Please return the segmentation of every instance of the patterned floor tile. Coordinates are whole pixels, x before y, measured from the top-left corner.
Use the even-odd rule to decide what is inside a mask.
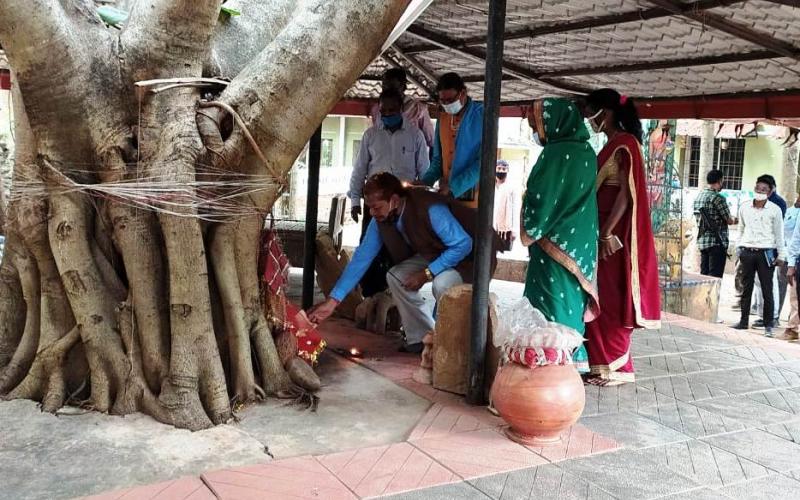
[[[795,443],[800,444],[800,421],[794,419],[794,421],[783,423],[778,423],[764,427],[765,431],[782,438]]]
[[[768,475],[772,472],[764,466],[698,440],[689,441],[639,450],[634,452],[639,456],[657,463],[675,472],[691,479],[701,485],[716,488],[749,480]]]
[[[732,370],[724,370],[686,375],[691,382],[700,383],[719,388],[735,394],[761,391],[778,388],[796,387],[800,386],[800,374],[786,370],[782,370],[772,365],[765,365]]]
[[[453,434],[441,437],[424,438],[410,442],[415,446],[449,469],[466,479],[540,465],[546,463],[545,459],[522,446],[509,440],[499,432],[492,430],[480,430],[478,431]]]
[[[466,432],[502,426],[504,422],[501,418],[493,415],[483,406],[468,406],[464,404],[455,404],[445,405],[436,403],[432,406],[427,413],[420,421],[409,437],[410,440],[428,437],[443,436],[451,433]]]
[[[653,390],[658,394],[665,395],[671,398],[686,402],[691,402],[730,395],[725,390],[697,381],[692,380],[684,376],[671,376],[669,377],[654,378],[638,381],[637,385]]]
[[[732,486],[721,489],[720,492],[735,500],[772,499],[784,499],[797,498],[800,488],[800,482],[787,476],[775,474],[770,476],[758,479],[739,485]]]
[[[456,499],[461,500],[486,500],[491,498],[473,486],[466,482],[452,484],[416,490],[395,495],[380,497],[385,500],[452,500]]]
[[[612,415],[604,415],[581,418],[580,423],[594,432],[601,434],[629,448],[640,448],[687,440],[691,438],[690,437],[652,420],[633,412],[624,412]]]
[[[719,436],[715,436],[702,439],[707,443],[757,463],[774,471],[783,472],[797,469],[800,462],[800,445],[786,440],[764,431],[755,429]]]
[[[741,423],[748,428],[753,428],[783,422],[792,419],[794,415],[756,401],[745,395],[711,399],[692,403],[697,407],[712,413]]]
[[[664,394],[658,393],[644,384],[625,384],[613,387],[586,386],[586,403],[582,416],[590,416],[617,413],[627,411],[635,411],[642,408],[668,402],[672,399]]]
[[[638,334],[634,334],[633,348],[632,349],[635,355],[642,350],[652,355],[659,354],[674,354],[694,352],[708,349],[702,346],[698,346],[685,339],[679,338],[673,338],[668,336],[652,335],[644,336],[644,338],[637,339]]]
[[[267,464],[203,473],[203,477],[220,500],[278,499],[293,498],[316,499],[321,498],[332,499],[352,499],[357,498],[335,476],[313,457],[298,457],[271,462]]]
[[[637,378],[655,377],[669,375],[680,375],[705,371],[738,368],[755,365],[756,362],[723,352],[711,350],[679,354],[652,356],[638,360],[636,364],[636,370]]]
[[[637,413],[684,434],[696,438],[744,429],[745,425],[740,421],[704,409],[689,403],[674,400],[674,401],[656,406],[640,409]]]
[[[557,466],[579,477],[622,499],[646,499],[657,498],[701,487],[696,482],[657,463],[625,451],[620,451],[580,459],[561,462]]]
[[[216,500],[214,495],[198,477],[187,477],[174,480],[116,491],[85,497],[85,500]]]
[[[560,443],[556,445],[537,447],[531,446],[527,446],[528,449],[542,456],[551,462],[554,462],[597,454],[616,450],[620,448],[621,444],[605,436],[594,432],[582,425],[576,424],[571,427],[562,434]]]
[[[598,487],[554,465],[545,465],[537,467],[477,479],[469,482],[477,489],[481,491],[491,498],[499,500],[536,500],[543,499],[566,500],[612,500],[616,498]]]
[[[706,488],[699,488],[701,489],[692,490],[663,497],[658,500],[730,500],[732,498],[718,491]]]
[[[724,352],[741,357],[754,362],[766,364],[771,364],[795,360],[797,357],[785,352],[767,348],[754,346],[738,346],[729,349],[725,349]]]
[[[800,417],[800,393],[790,390],[783,389],[781,390],[772,390],[761,392],[747,394],[746,397],[758,402],[795,415]]]
[[[320,462],[351,490],[361,497],[368,497],[388,494],[460,481],[460,478],[419,450],[408,443],[398,443],[392,445],[362,449],[316,457]]]
[[[775,366],[783,370],[787,370],[796,373],[800,373],[800,360],[793,359],[795,360],[789,360],[775,363]]]

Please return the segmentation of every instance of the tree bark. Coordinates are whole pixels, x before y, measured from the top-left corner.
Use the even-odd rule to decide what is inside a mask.
[[[122,32],[104,27],[89,0],[4,0],[0,5],[0,40],[14,69],[17,152],[14,189],[9,201],[7,249],[0,268],[0,396],[39,400],[46,411],[55,412],[86,382],[86,406],[120,415],[140,410],[163,422],[194,430],[227,421],[232,415],[231,402],[254,402],[268,395],[284,397],[319,388],[319,380],[295,358],[282,361],[263,310],[257,269],[260,233],[265,217],[285,185],[284,179],[298,153],[329,110],[375,56],[409,1],[239,0],[244,15],[219,22],[220,0],[142,0],[130,3],[131,13]],[[192,80],[205,76],[226,77],[231,84],[208,87],[205,83],[136,85],[143,80],[175,78]]]

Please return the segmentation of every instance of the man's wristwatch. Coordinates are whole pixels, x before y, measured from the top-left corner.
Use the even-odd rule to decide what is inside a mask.
[[[434,277],[432,273],[429,268],[425,267],[424,272],[428,281],[433,281]]]

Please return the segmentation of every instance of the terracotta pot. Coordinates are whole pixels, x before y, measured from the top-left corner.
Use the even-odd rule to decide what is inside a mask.
[[[574,365],[550,365],[531,368],[510,362],[502,367],[496,377],[492,389],[492,402],[499,415],[511,426],[506,431],[507,436],[514,441],[528,445],[541,445],[558,443],[562,432],[574,424],[582,413],[585,403],[585,391],[581,378]]]

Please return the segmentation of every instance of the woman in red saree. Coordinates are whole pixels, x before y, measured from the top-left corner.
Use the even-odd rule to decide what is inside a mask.
[[[660,328],[660,296],[657,261],[651,223],[644,164],[641,151],[642,127],[633,101],[611,89],[601,89],[591,93],[587,98],[585,111],[595,132],[603,132],[609,140],[598,156],[597,195],[600,233],[599,237],[597,283],[601,312],[599,317],[587,325],[586,333],[590,372],[587,383],[604,386],[617,385],[634,381],[634,369],[630,349],[633,330],[637,328]]]

